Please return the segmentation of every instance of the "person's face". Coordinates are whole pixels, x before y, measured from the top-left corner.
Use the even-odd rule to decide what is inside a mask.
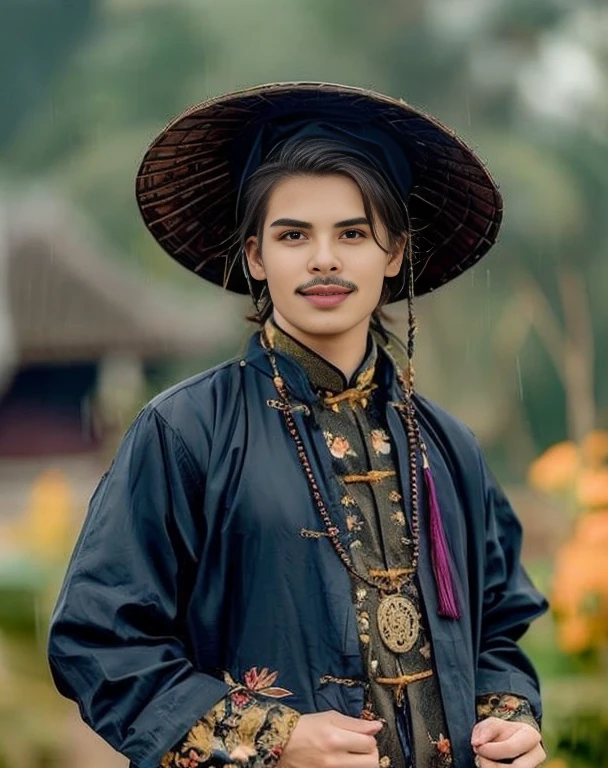
[[[378,306],[385,277],[393,277],[399,273],[403,256],[403,242],[394,253],[387,254],[374,240],[370,223],[366,218],[360,189],[353,180],[342,175],[293,177],[278,183],[272,191],[263,227],[261,249],[257,237],[250,237],[246,244],[246,253],[251,274],[254,279],[267,281],[276,319],[285,330],[298,331],[309,336],[334,336],[343,334],[363,324],[367,326],[372,313]],[[378,240],[384,245],[389,242],[383,226],[377,225]]]

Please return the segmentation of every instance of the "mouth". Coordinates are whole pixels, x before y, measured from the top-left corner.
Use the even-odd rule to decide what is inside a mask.
[[[315,286],[298,292],[305,298],[305,299],[317,307],[326,308],[332,307],[342,303],[354,292],[341,286],[330,286]]]
[[[339,286],[331,286],[333,285],[325,286],[319,285],[300,291],[301,294],[306,296],[317,295],[331,295],[348,294],[352,292],[350,289]]]

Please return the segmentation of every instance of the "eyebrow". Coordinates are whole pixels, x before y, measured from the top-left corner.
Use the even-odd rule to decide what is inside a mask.
[[[336,228],[340,228],[359,225],[369,225],[369,220],[365,217],[357,217],[338,222],[333,226]]]
[[[270,226],[272,227],[287,226],[299,228],[304,229],[312,229],[313,225],[311,223],[289,218],[280,218],[273,222]]]
[[[269,227],[273,227],[288,226],[303,229],[313,229],[313,223],[287,218],[281,218],[274,221]],[[365,217],[358,217],[341,221],[334,224],[334,228],[340,228],[358,225],[369,225],[369,220]]]

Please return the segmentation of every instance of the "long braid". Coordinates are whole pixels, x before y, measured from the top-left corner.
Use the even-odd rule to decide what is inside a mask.
[[[405,398],[405,405],[403,415],[408,438],[412,511],[412,519],[418,521],[418,493],[417,480],[418,476],[417,455],[418,449],[422,457],[423,472],[427,493],[431,548],[431,558],[438,594],[439,614],[452,619],[460,618],[460,612],[456,598],[450,564],[450,555],[439,506],[436,488],[430,466],[427,447],[423,439],[416,414],[414,402],[414,372],[413,359],[417,324],[413,306],[414,300],[414,281],[412,251],[410,247],[406,268],[407,274],[408,329],[407,334],[407,368],[401,380]]]

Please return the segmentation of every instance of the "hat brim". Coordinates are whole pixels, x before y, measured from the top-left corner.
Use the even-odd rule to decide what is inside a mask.
[[[474,265],[495,243],[502,217],[502,199],[495,182],[475,153],[450,128],[406,103],[375,92],[349,86],[304,82],[265,85],[221,96],[190,108],[171,122],[147,148],[136,178],[136,198],[145,224],[162,248],[179,263],[203,278],[237,293],[248,294],[249,286],[240,264],[229,270],[228,259],[236,226],[235,217],[239,180],[233,178],[231,158],[245,135],[250,137],[256,126],[272,120],[275,113],[284,116],[292,107],[294,115],[310,115],[311,120],[335,114],[337,108],[382,128],[401,144],[412,168],[413,186],[407,202],[414,253],[414,294],[421,295],[436,289]],[[392,302],[406,297],[406,287],[391,298]]]

